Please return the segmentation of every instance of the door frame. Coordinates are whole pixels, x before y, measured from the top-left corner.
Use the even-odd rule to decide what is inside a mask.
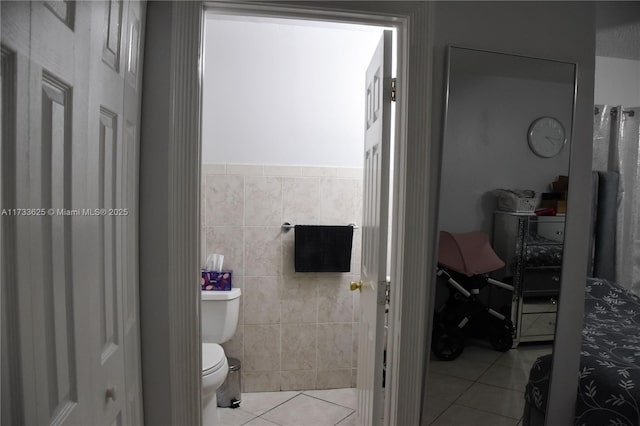
[[[427,2],[278,2],[219,1],[215,2],[191,2],[173,6],[171,37],[171,110],[169,144],[169,179],[166,183],[170,193],[167,208],[169,228],[169,251],[176,255],[168,257],[168,305],[170,376],[172,380],[171,399],[173,423],[200,424],[199,400],[201,381],[200,356],[199,289],[195,285],[186,293],[184,282],[198,282],[200,239],[199,217],[200,209],[202,63],[203,17],[207,10],[224,13],[320,20],[345,23],[397,27],[398,50],[395,152],[393,172],[393,196],[391,282],[391,305],[389,322],[387,366],[389,391],[385,400],[385,424],[422,424],[425,418],[425,387],[429,356],[433,289],[429,287],[435,265],[435,255],[439,177],[439,135],[432,135],[431,111],[432,69],[431,5]],[[147,410],[154,403],[145,397]],[[141,222],[147,219],[142,215],[147,209],[141,208]],[[144,369],[150,374],[155,366]]]

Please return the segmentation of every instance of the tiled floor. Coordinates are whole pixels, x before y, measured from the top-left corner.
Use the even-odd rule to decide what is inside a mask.
[[[235,409],[225,408],[218,408],[221,424],[228,426],[248,425],[313,426],[355,425],[356,389],[313,390],[300,392],[289,391],[277,392],[243,393],[240,408]]]
[[[444,362],[433,359],[430,364],[429,381],[427,387],[427,415],[432,426],[520,426],[524,405],[524,389],[532,363],[539,356],[551,352],[551,344],[521,346],[517,349],[501,353],[479,342],[467,346],[461,356],[454,361]],[[229,426],[249,425],[314,426],[355,425],[356,389],[335,389],[329,390],[247,393],[243,393],[240,409],[219,408],[221,424]]]
[[[453,361],[445,362],[432,358],[427,386],[427,415],[432,426],[513,426],[520,425],[524,406],[524,392],[531,366],[537,357],[551,352],[551,344],[522,345],[505,353],[495,351],[481,341],[467,346],[461,356]]]

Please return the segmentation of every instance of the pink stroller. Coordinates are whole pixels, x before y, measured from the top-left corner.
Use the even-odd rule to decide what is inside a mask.
[[[513,286],[504,283],[491,278],[487,274],[502,268],[505,264],[494,252],[485,233],[480,231],[457,234],[441,231],[438,258],[437,276],[445,280],[449,287],[449,297],[443,305],[437,308],[434,317],[434,324],[432,342],[432,351],[440,360],[452,360],[458,357],[464,349],[466,336],[487,337],[496,350],[506,351],[513,346],[513,325],[507,317],[483,303],[478,296],[483,288],[490,284],[513,292]]]

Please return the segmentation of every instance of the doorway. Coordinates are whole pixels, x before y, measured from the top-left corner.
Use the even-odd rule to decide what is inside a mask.
[[[362,224],[363,168],[366,68],[384,29],[380,27],[305,20],[216,14],[210,11],[205,20],[203,103],[201,262],[211,253],[224,254],[226,269],[233,270],[234,285],[242,289],[240,322],[234,338],[223,345],[226,355],[238,359],[241,365],[243,394],[240,410],[220,409],[224,424],[241,424],[259,417],[260,421],[294,425],[306,420],[318,424],[348,424],[355,420],[359,302],[359,292],[349,292],[349,282],[360,282],[360,253],[362,226],[354,230],[350,273],[296,273],[293,264],[295,231],[281,228],[284,223],[333,225]]]
[[[200,179],[200,87],[200,66],[202,3],[187,3],[174,8],[152,3],[147,18],[149,28],[157,28],[152,49],[147,49],[150,66],[160,65],[161,69],[172,70],[145,84],[146,93],[167,93],[166,97],[157,99],[143,108],[143,113],[153,117],[153,148],[142,167],[145,171],[141,184],[141,194],[153,194],[153,188],[160,186],[165,198],[141,197],[141,222],[149,225],[141,229],[141,241],[155,241],[142,249],[141,270],[153,270],[159,258],[166,259],[169,274],[151,277],[141,273],[141,300],[149,300],[141,308],[143,331],[149,330],[148,336],[170,335],[170,339],[146,339],[147,353],[166,353],[170,363],[143,356],[143,364],[153,381],[144,380],[145,407],[149,408],[149,421],[171,418],[173,423],[195,424],[200,422],[200,339],[198,316],[199,289],[185,292],[184,283],[198,281],[200,227],[193,219],[199,209],[200,194],[195,185]],[[409,2],[309,3],[294,7],[290,4],[270,5],[242,3],[212,2],[205,5],[222,10],[256,14],[275,13],[280,16],[314,17],[333,21],[379,25],[396,25],[398,29],[398,135],[395,161],[394,200],[393,246],[391,303],[394,307],[390,325],[402,321],[402,335],[392,335],[389,339],[396,348],[387,358],[388,377],[397,391],[389,394],[385,417],[393,424],[416,424],[420,422],[422,404],[425,355],[430,328],[429,309],[429,290],[423,285],[433,265],[434,225],[434,190],[432,182],[437,181],[437,159],[432,155],[430,102],[431,94],[430,4]],[[168,314],[164,323],[156,321],[156,306],[152,303],[160,295],[168,295]],[[156,231],[171,230],[168,241],[154,239]],[[153,159],[160,154],[169,167],[158,168]],[[166,384],[164,393],[157,392],[159,383]],[[174,114],[170,111],[193,111],[187,114]],[[173,49],[166,51],[166,43],[171,43]],[[170,185],[165,186],[166,178],[167,169]]]

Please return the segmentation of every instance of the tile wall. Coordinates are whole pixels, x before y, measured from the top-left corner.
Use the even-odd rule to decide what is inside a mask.
[[[343,168],[224,164],[203,164],[202,176],[202,258],[208,253],[224,254],[224,269],[233,269],[234,286],[242,288],[240,320],[235,337],[223,345],[227,355],[241,359],[242,382],[244,392],[338,388],[355,386],[357,349],[358,293],[349,291],[349,282],[359,280],[361,229],[354,232],[351,273],[294,273],[294,231],[282,232],[281,223],[302,224],[336,224],[361,223],[362,201],[362,169]]]

